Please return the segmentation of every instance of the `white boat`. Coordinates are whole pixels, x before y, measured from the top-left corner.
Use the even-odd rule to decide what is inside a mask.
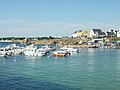
[[[15,44],[11,44],[5,47],[6,51],[7,50],[11,49],[9,50],[21,48]]]
[[[35,51],[27,50],[29,51],[24,51],[24,54],[27,56],[44,56],[46,54],[43,52],[39,51]]]
[[[16,44],[12,44],[5,47],[6,52],[13,54],[11,55],[16,55],[22,53],[22,49],[18,46]]]
[[[5,49],[1,48],[0,51],[0,57],[2,57],[6,56],[6,54]]]
[[[44,51],[40,51],[42,50],[37,49],[35,53],[36,53],[36,56],[45,56],[46,54],[46,52]]]
[[[54,57],[64,57],[70,55],[70,52],[66,51],[58,50],[59,51],[54,51],[52,55]]]
[[[51,47],[48,45],[44,45],[46,46],[42,46],[42,48],[47,50],[51,50]]]
[[[35,47],[32,43],[32,45],[26,47],[23,52],[26,56],[44,56],[46,52],[42,51],[39,49],[38,50],[36,45]]]
[[[15,49],[11,50],[12,54],[17,55],[23,53],[23,49],[19,48],[20,49]]]
[[[42,48],[39,48],[45,50],[48,54],[51,50],[52,51],[56,49],[48,45],[44,45],[46,46],[42,46]]]
[[[80,50],[77,48],[67,47],[63,47],[59,49],[62,50],[70,52],[78,52]]]

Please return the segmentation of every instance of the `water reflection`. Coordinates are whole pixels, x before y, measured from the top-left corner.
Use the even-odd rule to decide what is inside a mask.
[[[1,74],[0,77],[7,78],[1,75],[7,73],[13,74],[17,75],[21,77],[26,77],[31,78],[40,82],[41,81],[45,81],[55,83],[57,83],[61,85],[66,86],[73,88],[78,88],[78,90],[80,89],[84,90],[113,90],[113,89],[117,90],[119,89],[120,77],[120,51],[118,50],[112,50],[104,49],[106,50],[98,49],[81,49],[80,53],[74,54],[70,56],[66,57],[61,57],[63,58],[57,57],[53,58],[52,56],[48,57],[29,57],[21,56],[6,58],[1,58],[0,63],[0,70]],[[35,85],[35,82],[31,82],[31,83]],[[9,81],[12,82],[12,81],[13,80]]]

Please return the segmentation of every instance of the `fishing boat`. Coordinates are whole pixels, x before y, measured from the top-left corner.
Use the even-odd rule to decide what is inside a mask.
[[[54,57],[64,57],[70,55],[70,52],[66,51],[58,50],[60,51],[54,51],[52,55]]]

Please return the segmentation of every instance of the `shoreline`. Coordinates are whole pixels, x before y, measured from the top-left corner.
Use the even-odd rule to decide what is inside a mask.
[[[0,42],[9,42],[7,43],[13,42],[17,42],[21,44],[43,44],[48,45],[53,44],[59,47],[63,47],[66,46],[74,48],[99,48],[99,46],[97,45],[93,45],[79,44],[74,44],[79,41],[81,40],[79,39],[75,39],[71,38],[67,39],[63,38],[65,39],[55,39],[43,40],[45,39],[41,40],[31,40],[30,43],[25,42],[25,40],[0,40]],[[120,49],[120,47],[119,45],[117,49]],[[109,46],[108,48],[110,48]]]

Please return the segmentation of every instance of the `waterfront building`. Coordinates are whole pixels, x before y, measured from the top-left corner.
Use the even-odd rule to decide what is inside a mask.
[[[104,31],[103,33],[101,29],[92,29],[91,28],[90,33],[91,38],[102,37],[106,36],[105,35]]]
[[[109,29],[110,30],[105,32],[107,38],[108,37],[117,37],[117,33],[118,31],[117,30]]]
[[[71,36],[71,37],[76,38],[89,38],[90,36],[90,34],[88,30],[77,30],[79,31],[75,31]]]
[[[117,37],[120,37],[120,30],[118,30],[117,33]]]
[[[105,32],[107,37],[111,37],[116,36],[114,32]]]

